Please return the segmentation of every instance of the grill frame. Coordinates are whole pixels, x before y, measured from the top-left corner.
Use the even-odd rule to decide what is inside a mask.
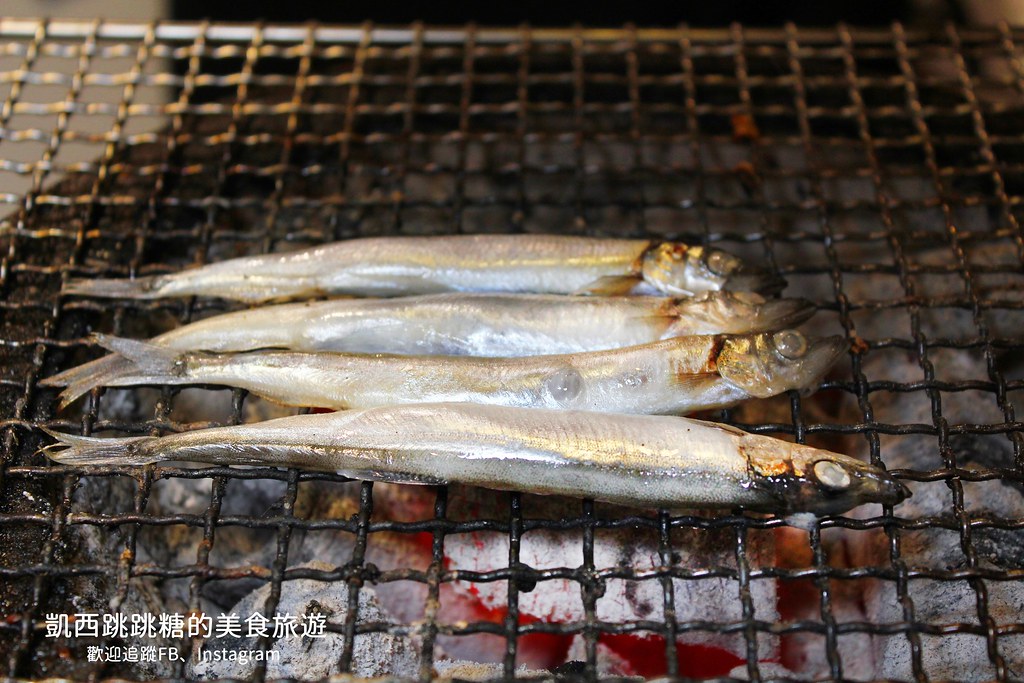
[[[1024,633],[1024,623],[999,624],[991,615],[986,581],[1020,581],[1024,568],[993,569],[979,559],[971,535],[979,529],[1021,530],[1024,519],[973,515],[965,506],[963,482],[1024,482],[1024,440],[1010,394],[1024,387],[999,369],[1002,355],[1024,350],[1024,342],[991,334],[988,311],[1024,311],[1022,298],[987,298],[985,277],[1020,275],[1024,249],[1017,184],[1023,166],[1001,160],[1024,147],[1012,134],[990,134],[991,120],[1019,113],[1024,84],[1017,30],[947,28],[938,35],[908,30],[814,29],[547,29],[406,28],[4,21],[0,29],[20,67],[0,72],[2,141],[9,146],[35,141],[44,145],[37,162],[11,162],[0,145],[3,172],[32,180],[29,189],[0,195],[17,212],[0,220],[0,239],[7,248],[0,267],[1,313],[36,316],[2,341],[15,373],[2,379],[4,443],[0,487],[14,492],[18,482],[51,492],[51,511],[24,511],[4,496],[0,523],[38,530],[44,541],[39,562],[0,566],[0,578],[30,583],[31,605],[0,628],[18,639],[4,669],[11,678],[43,677],[32,655],[57,576],[105,575],[115,604],[125,599],[132,576],[191,576],[192,610],[204,581],[241,575],[209,564],[217,528],[275,528],[278,548],[273,564],[248,574],[270,580],[272,613],[284,579],[317,578],[346,581],[353,609],[363,582],[415,579],[429,587],[420,680],[428,679],[437,634],[492,633],[507,638],[504,677],[513,676],[518,638],[529,633],[582,633],[587,648],[583,676],[594,679],[599,634],[649,632],[666,637],[667,673],[677,675],[675,636],[696,629],[740,633],[746,642],[748,677],[760,680],[757,637],[803,631],[824,636],[831,679],[844,678],[838,639],[847,633],[904,634],[911,646],[913,679],[926,680],[921,635],[973,634],[985,638],[995,679],[1013,678],[1000,651],[1000,637]],[[536,229],[538,211],[571,208],[571,233],[661,236],[652,218],[660,208],[690,214],[683,237],[743,247],[787,276],[827,275],[835,299],[821,304],[864,349],[850,356],[851,379],[829,379],[825,388],[854,397],[861,417],[856,423],[807,422],[805,400],[792,394],[790,422],[741,423],[728,411],[720,417],[752,431],[806,440],[821,435],[863,435],[873,464],[883,464],[881,436],[933,435],[943,466],[897,472],[908,482],[947,482],[952,502],[948,515],[902,518],[889,509],[872,518],[829,517],[809,532],[814,563],[808,568],[752,567],[746,552],[750,531],[778,529],[783,520],[744,515],[634,515],[608,521],[585,500],[577,517],[556,521],[532,519],[514,495],[506,519],[467,523],[447,520],[447,490],[438,489],[433,519],[412,523],[372,521],[373,485],[361,485],[359,514],[352,520],[301,520],[291,514],[303,481],[344,482],[345,478],[289,470],[57,468],[32,455],[42,425],[64,430],[152,433],[200,427],[171,418],[177,391],[162,390],[154,416],[142,422],[100,418],[102,392],[93,392],[79,420],[54,415],[53,395],[35,384],[55,369],[55,357],[87,346],[82,320],[106,320],[119,333],[139,314],[167,310],[180,321],[223,307],[216,302],[112,303],[60,298],[59,283],[70,276],[121,276],[175,271],[186,262],[175,252],[154,257],[153,244],[187,242],[192,264],[210,261],[208,250],[225,241],[253,252],[361,234],[367,214],[380,220],[379,233],[404,231],[414,210],[448,212],[444,232],[473,230],[468,213],[497,206],[508,214],[502,232]],[[463,581],[509,581],[508,614],[501,623],[440,624],[435,621],[440,585],[457,577],[444,567],[443,538],[474,529],[498,530],[510,536],[509,567],[485,573],[458,572]],[[677,623],[672,581],[717,576],[736,581],[743,619],[729,624]],[[894,582],[904,619],[896,624],[838,622],[832,610],[832,582],[870,578]],[[662,583],[665,622],[603,623],[595,616],[602,580],[625,577]],[[663,566],[652,572],[598,569],[594,563],[595,530],[611,526],[647,528],[657,534]],[[821,598],[821,621],[767,622],[756,619],[751,581],[811,579]],[[519,623],[518,587],[558,577],[579,583],[586,616],[579,624]],[[930,624],[917,618],[909,585],[915,580],[967,581],[977,597],[977,623]],[[332,573],[288,568],[287,551],[294,529],[336,528],[356,536],[353,559]],[[136,537],[143,526],[171,524],[202,528],[203,542],[191,567],[169,568],[135,563]],[[729,529],[735,536],[735,565],[688,570],[672,563],[672,529]],[[582,530],[583,566],[535,571],[519,561],[522,534],[540,528]],[[80,525],[126,529],[125,554],[117,565],[88,567],[60,561],[66,528]],[[429,569],[376,571],[364,559],[374,532],[431,533],[432,559]],[[831,567],[821,534],[831,529],[885,530],[890,554],[888,567]],[[966,566],[942,570],[909,566],[900,555],[903,534],[923,528],[958,532]],[[73,493],[80,476],[120,476],[136,480],[132,512],[112,516],[74,512]],[[220,514],[230,479],[275,478],[286,483],[280,514],[257,519]],[[158,517],[145,511],[154,483],[169,478],[213,478],[205,512]],[[1013,445],[1014,465],[994,468],[961,467],[951,436],[1005,434]],[[876,421],[871,398],[875,392],[922,393],[930,403],[931,424]],[[951,423],[942,410],[945,392],[990,393],[1003,419],[983,424]],[[868,378],[861,356],[888,350],[913,352],[923,379],[912,383]],[[223,146],[211,197],[179,195],[182,179],[208,171],[183,164],[197,142]],[[929,353],[948,348],[981,351],[987,377],[953,382],[939,378]],[[910,335],[860,341],[856,321],[859,311],[906,309]],[[920,313],[937,306],[969,310],[975,333],[965,340],[927,335]],[[901,292],[885,301],[851,302],[848,281],[863,276],[895,276]],[[893,265],[845,262],[839,249],[861,239],[886,243]],[[780,265],[780,248],[803,240],[824,246],[825,266]],[[341,669],[350,667],[354,635],[369,630],[408,631],[408,625],[357,624],[354,609],[336,628],[348,639]],[[991,240],[1015,249],[1016,262],[996,266],[973,263],[971,249]],[[839,61],[847,106],[815,104],[836,76],[805,71]],[[338,148],[337,166],[292,163],[295,148],[320,144]],[[444,200],[416,199],[408,188],[422,176],[442,176],[452,188]],[[340,190],[312,197],[295,192],[297,174],[329,174]],[[692,177],[691,204],[656,199],[660,180]],[[99,147],[98,162],[60,165],[61,146],[84,140]],[[909,199],[893,193],[892,180],[923,176],[935,199]],[[941,230],[908,230],[899,224],[903,212],[939,210]],[[848,232],[836,217],[857,210],[872,214],[881,226],[865,236]],[[866,180],[872,190],[868,199],[835,199],[830,180]],[[105,135],[95,140],[75,132],[75,116],[113,116]],[[483,176],[515,179],[504,198],[480,197],[471,188]],[[922,277],[958,277],[962,295],[920,294]],[[752,175],[747,199],[731,205],[716,198],[722,183]],[[688,149],[690,166],[646,162],[658,144]],[[166,145],[163,163],[133,166],[131,148],[156,141]],[[169,133],[125,133],[134,117],[169,115]],[[565,178],[566,197],[538,200],[529,178]],[[81,109],[83,93],[93,86],[122,89],[117,103]],[[61,100],[37,106],[22,98],[37,83],[67,88]],[[736,140],[723,121],[733,116],[752,117],[762,130],[750,140]],[[633,163],[619,170],[595,163],[594,150],[617,145]],[[419,144],[451,145],[449,162],[419,164],[414,158]],[[138,91],[168,86],[182,88],[171,104],[137,104]],[[864,152],[864,163],[851,169],[819,152],[823,145]],[[504,165],[479,165],[471,148],[508,143]],[[265,219],[255,230],[224,229],[233,212],[264,211]],[[280,225],[302,211],[329,215],[319,232]],[[948,261],[920,264],[910,252],[921,243],[948,247]],[[923,61],[932,51],[949,56],[954,74],[921,75]],[[990,230],[962,230],[964,206],[989,210]],[[749,169],[714,162],[715,147],[748,150]],[[766,189],[772,180],[805,186],[806,196],[783,202]],[[268,184],[266,196],[231,196],[237,175]],[[320,114],[341,118],[340,132],[317,136],[304,125]],[[65,76],[35,69],[37,61],[51,57],[75,60],[75,72]],[[773,168],[772,156],[794,146],[807,162],[803,169]],[[57,116],[53,130],[13,127],[12,118],[39,114]],[[596,198],[590,188],[604,181],[630,187],[629,200]],[[809,214],[816,231],[780,230],[776,216]],[[876,106],[866,101],[875,88],[903,89],[904,103]],[[982,75],[993,44],[1012,72],[997,79]],[[226,129],[203,138],[191,125],[206,115],[227,118]],[[285,118],[281,137],[250,132],[259,116]],[[717,229],[719,216],[756,213],[757,227]],[[662,134],[646,115],[663,111],[681,121],[679,134]],[[533,161],[530,147],[549,143],[572,163]],[[203,216],[192,229],[167,227],[162,216],[177,211]],[[904,115],[910,135],[878,134],[878,120]],[[963,196],[949,184],[987,176],[991,189]],[[1016,92],[1016,101],[993,104],[977,95],[980,86]],[[140,227],[106,233],[120,210],[136,212]],[[111,191],[133,175],[152,185],[143,196]],[[316,89],[340,88],[348,97],[315,110]],[[237,161],[265,143],[275,161],[247,166]],[[262,61],[280,59],[294,65],[295,77],[259,70]],[[979,162],[959,165],[948,148],[974,144]],[[621,78],[587,68],[608,56],[625,70]],[[105,59],[130,59],[131,65],[110,75],[92,69]],[[397,103],[366,102],[373,88],[404,93]],[[185,67],[183,73],[149,72],[153,61],[170,58]],[[572,123],[564,131],[534,127],[545,113]],[[675,72],[644,71],[666,54],[679,58]],[[924,173],[891,160],[903,153],[922,155]],[[51,182],[61,170],[87,181],[85,189]],[[859,69],[877,59],[895,74],[862,76]],[[397,161],[373,163],[372,152],[387,147],[401,151]],[[489,87],[515,95],[495,103],[475,101]],[[619,230],[602,209],[620,207],[629,227]],[[510,75],[480,70],[487,59],[516,68]],[[281,86],[283,101],[264,101],[252,92]],[[676,89],[678,103],[652,102],[661,88]],[[790,104],[771,104],[775,88],[792,88]],[[241,421],[245,394],[233,392],[234,421]],[[736,102],[722,105],[704,101],[734,89]],[[591,129],[591,119],[618,120],[610,132]],[[431,72],[439,61],[459,64],[457,73]],[[323,60],[338,60],[339,74],[318,71]],[[378,73],[375,65],[390,59],[403,69]],[[733,60],[733,73],[719,73],[719,60]],[[942,103],[943,88],[955,90],[955,104]],[[374,182],[397,188],[394,194],[375,193]],[[358,192],[362,172],[379,177]],[[499,121],[491,131],[477,123],[490,115]],[[218,75],[218,60],[241,67]],[[52,246],[60,257],[47,261],[41,250]],[[64,212],[74,229],[56,223]]]

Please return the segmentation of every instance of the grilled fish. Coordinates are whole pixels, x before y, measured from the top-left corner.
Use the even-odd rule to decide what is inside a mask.
[[[839,454],[745,432],[728,426],[682,418],[508,408],[467,404],[424,404],[288,417],[259,423],[198,430],[161,437],[93,438],[46,431],[58,441],[42,449],[51,460],[70,465],[141,465],[166,461],[189,461],[224,465],[279,466],[334,472],[359,479],[418,484],[462,483],[496,489],[584,497],[634,507],[735,507],[782,512],[838,513],[864,503],[897,504],[910,492],[883,470]]]
[[[152,343],[181,352],[200,351],[229,352],[279,348],[301,351],[330,351],[416,355],[528,356],[586,352],[637,345],[677,336],[747,333],[783,329],[800,323],[814,313],[814,305],[802,299],[766,299],[751,292],[708,292],[693,298],[624,297],[452,293],[390,299],[346,299],[276,305],[218,315],[171,331],[152,339]],[[68,386],[63,395],[66,403],[94,388],[135,372],[133,363],[116,354],[80,365],[43,381],[48,386]]]
[[[339,294],[370,296],[393,296],[451,291],[625,294],[691,295],[702,291],[778,291],[785,284],[776,274],[752,270],[729,252],[678,243],[545,235],[461,235],[457,236],[368,238],[348,240],[298,251],[237,258],[178,273],[131,279],[76,279],[68,282],[64,293],[85,296],[142,299],[189,296],[213,296],[249,302]]]
[[[463,402],[508,406],[650,414],[673,414],[730,406],[750,398],[771,396],[787,390],[811,388],[848,347],[844,337],[823,338],[812,342],[795,330],[753,335],[677,337],[648,344],[589,353],[513,358],[495,358],[260,351],[232,354],[184,353],[140,341],[100,336],[100,342],[135,364],[134,371],[105,382],[115,386],[147,384],[220,384],[241,388],[286,405],[346,409],[410,403]]]

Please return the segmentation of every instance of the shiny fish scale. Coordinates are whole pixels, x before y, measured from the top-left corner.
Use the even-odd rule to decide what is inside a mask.
[[[637,345],[671,337],[701,334],[742,333],[778,329],[798,323],[813,313],[814,306],[803,300],[767,300],[752,293],[710,293],[689,299],[654,297],[574,297],[555,295],[447,294],[392,299],[338,300],[272,306],[218,315],[171,331],[152,339],[153,343],[183,352],[204,350],[224,352],[274,348],[308,351],[506,357],[585,352]],[[44,380],[44,384],[69,387],[61,396],[64,403],[132,371],[131,364],[115,354],[81,365]]]
[[[866,502],[899,502],[908,494],[883,471],[839,454],[748,433],[730,427],[683,418],[506,408],[466,404],[421,404],[289,417],[259,423],[192,431],[165,436],[116,439],[80,437],[50,432],[59,442],[44,449],[50,458],[68,464],[110,464],[135,465],[178,460],[228,465],[284,466],[341,473],[355,478],[410,483],[461,483],[499,489],[585,497],[623,505],[666,508],[742,506],[750,508],[823,512],[842,510]],[[813,482],[814,462],[831,461],[851,475],[851,486],[841,493]],[[790,472],[788,480],[761,471]]]
[[[294,252],[269,254],[232,259],[179,273],[128,280],[82,279],[69,281],[63,292],[69,295],[150,299],[163,297],[212,296],[251,302],[341,294],[368,296],[397,296],[447,291],[569,293],[692,294],[726,289],[741,291],[780,291],[779,276],[763,272],[748,272],[737,259],[712,259],[717,268],[727,264],[730,272],[717,272],[708,266],[709,251],[677,243],[530,234],[526,235],[466,235],[423,237],[362,238],[333,243]]]
[[[384,355],[266,351],[231,354],[192,353],[180,355],[160,345],[102,336],[99,341],[136,366],[104,382],[111,387],[150,384],[221,384],[240,388],[287,405],[339,408],[363,408],[394,404],[434,402],[468,402],[516,407],[568,408],[626,413],[671,414],[729,406],[753,396],[766,397],[791,389],[811,388],[847,345],[843,338],[828,338],[804,344],[805,356],[790,360],[779,355],[774,335],[679,337],[643,345],[590,353],[504,358]]]

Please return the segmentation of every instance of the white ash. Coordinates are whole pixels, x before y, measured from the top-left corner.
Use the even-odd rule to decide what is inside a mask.
[[[630,662],[605,644],[598,641],[595,645],[595,661],[598,676],[630,676],[635,673]],[[566,656],[567,661],[583,662],[587,660],[586,640],[581,634],[577,634],[572,640]]]
[[[504,670],[503,665],[495,663],[483,663],[460,660],[441,659],[433,663],[435,675],[434,681],[486,681],[504,678]],[[517,680],[532,681],[554,681],[556,677],[547,671],[530,669],[524,666],[520,666],[514,670],[513,676]]]
[[[802,630],[786,634],[783,648],[785,665],[791,668],[796,677],[807,680],[822,680],[830,677],[830,662],[827,655],[825,636]],[[854,632],[837,636],[836,648],[843,677],[850,680],[868,680],[876,677],[877,648],[869,633]],[[829,583],[831,617],[839,624],[868,622],[863,603],[863,586],[860,582],[835,580]],[[791,615],[786,619],[822,623],[821,596],[817,588],[809,588],[803,600],[787,605]],[[831,533],[821,537],[831,566],[855,566],[847,556],[844,541],[847,535]],[[771,673],[763,667],[777,666],[784,671],[780,665],[761,663],[763,677],[775,677],[782,674]],[[741,667],[742,678],[746,677],[745,667]]]
[[[703,578],[691,581],[673,580],[676,618],[681,621],[697,619],[724,624],[742,619],[738,582],[729,579]],[[657,536],[653,529],[628,528],[596,529],[594,536],[594,562],[596,570],[621,569],[650,574],[662,565]],[[663,619],[663,588],[660,580],[652,577],[639,580],[607,579],[595,606],[597,620],[613,623]],[[565,568],[576,569],[584,564],[581,529],[565,530],[530,530],[521,536],[519,562],[535,569]],[[570,579],[540,580],[533,589],[518,594],[519,612],[550,622],[571,622],[586,618],[580,585]],[[694,569],[735,566],[733,531],[672,530],[672,566]],[[488,571],[509,566],[508,535],[489,531],[450,535],[444,543],[450,569]],[[508,518],[508,495],[452,485],[449,495],[449,517],[453,519]],[[523,495],[522,502],[525,517],[555,519],[580,516],[580,501],[554,497]],[[750,592],[757,620],[777,621],[775,581],[757,581],[750,583]],[[485,607],[500,608],[507,605],[507,582],[460,582],[455,585],[478,596]],[[681,635],[680,641],[715,646],[745,657],[745,645],[741,635],[698,632]],[[755,533],[748,536],[748,557],[753,567],[773,565],[775,559],[772,535]],[[776,640],[760,641],[759,658],[771,658],[777,654]],[[599,505],[599,514],[614,518],[638,513]]]
[[[323,638],[279,638],[270,642],[269,648],[278,652],[279,658],[267,662],[266,677],[315,680],[340,673],[339,662],[345,647],[343,634],[328,631]],[[418,669],[418,640],[413,637],[382,632],[356,634],[351,655],[351,674],[364,677],[385,676],[414,676]],[[348,611],[348,585],[343,582],[328,582],[300,579],[282,582],[277,614],[291,615],[301,619],[307,613],[323,613],[331,625],[343,624]],[[246,678],[252,675],[257,664],[226,661],[212,662],[200,661],[198,651],[193,653],[189,666],[190,675],[203,679],[222,678]],[[387,616],[378,603],[372,589],[364,587],[359,590],[357,623],[388,622]],[[271,589],[269,584],[245,597],[228,612],[243,619],[254,612],[262,612]],[[208,638],[201,646],[207,650],[258,650],[257,638]],[[305,567],[329,572],[333,567],[320,563],[309,563]]]
[[[797,677],[797,675],[784,666],[780,664],[769,662],[758,662],[758,671],[761,680],[782,679],[787,679]],[[727,677],[740,680],[750,680],[749,672],[746,664],[735,667],[729,673]]]
[[[368,538],[364,563],[381,571],[405,569],[427,570],[431,562],[430,549],[415,541],[415,535],[389,532],[373,532]],[[375,517],[405,521],[430,519],[433,515],[434,492],[431,488],[374,483],[373,490]],[[396,623],[414,624],[426,619],[429,593],[427,583],[411,580],[374,583],[374,589],[379,603]],[[472,634],[453,636],[437,634],[434,656],[474,662],[497,663],[503,661],[506,645],[504,637],[487,634]],[[356,535],[341,531],[318,531],[306,534],[301,543],[292,547],[296,562],[317,560],[340,566],[351,560]],[[476,622],[490,617],[480,611],[478,598],[455,589],[450,582],[440,584],[435,618],[438,623],[449,624]],[[353,483],[347,496],[335,490],[329,494],[321,487],[321,494],[308,495],[311,504],[308,517],[317,519],[350,518],[357,514],[359,483]],[[536,668],[545,664],[551,657],[525,645],[519,649],[519,663]]]
[[[985,680],[996,676],[983,637],[966,635],[922,636],[922,669],[932,679]],[[839,652],[847,678],[913,678],[910,643],[905,635],[871,637],[870,653],[864,651],[862,634],[840,637]],[[976,594],[965,581],[943,582],[917,580],[910,582],[909,597],[914,607],[913,619],[933,624],[979,623]],[[909,566],[946,570],[966,567],[960,536],[955,530],[929,529],[899,532],[901,560]],[[906,619],[893,581],[854,582],[863,588],[861,595],[833,596],[833,612],[839,622],[864,620],[876,624],[896,623]],[[927,471],[945,466],[938,437],[915,434],[902,436],[881,436],[881,456],[888,467]],[[1019,490],[1006,482],[963,483],[965,509],[970,516],[1020,519],[1024,514],[1024,501]],[[974,469],[1012,466],[1012,445],[1004,435],[952,435],[946,444],[958,466]],[[877,420],[900,425],[933,424],[932,404],[924,390],[905,393],[878,391],[868,395]],[[941,413],[950,424],[988,424],[1002,422],[1003,417],[992,392],[941,392]],[[896,514],[907,519],[939,518],[953,523],[953,494],[945,481],[907,483],[915,494],[896,508]],[[868,352],[861,367],[867,379],[914,383],[926,378],[915,354],[904,351]],[[1019,567],[1024,551],[1017,534],[996,529],[973,529],[972,540],[980,564],[998,567]],[[980,352],[935,347],[927,352],[939,380],[989,380],[987,361]],[[889,544],[887,535],[876,530],[843,532],[843,543],[849,548],[849,566],[889,566]],[[983,582],[988,591],[990,615],[1000,624],[1017,622],[1024,602],[1024,588],[1017,582]],[[922,310],[922,324],[951,338],[970,338],[978,334],[972,320],[961,311],[941,308]],[[1024,637],[1009,636],[999,639],[999,650],[1014,676],[1024,670]],[[810,655],[800,670],[801,675],[817,675],[826,670],[823,659],[812,656],[820,648],[808,647]],[[867,439],[852,436],[842,450],[865,459],[869,456]],[[877,505],[853,511],[851,516],[862,517],[877,515]],[[845,407],[852,412],[842,421],[857,422],[859,410],[849,401]],[[909,337],[909,327],[879,332],[890,336]]]
[[[930,678],[975,681],[995,678],[995,668],[989,658],[985,638],[964,634],[935,637],[922,636],[922,668]],[[979,624],[976,593],[966,581],[938,581],[921,579],[909,582],[908,594],[913,606],[915,620],[937,625],[957,623]],[[954,529],[930,529],[901,532],[900,559],[909,566],[951,571],[968,567],[959,532]],[[1024,499],[1017,485],[995,481],[985,483],[977,496],[971,495],[973,485],[965,484],[965,510],[973,518],[1019,519],[1024,517]],[[1018,532],[1003,532],[998,529],[971,529],[971,538],[980,567],[1019,567],[1023,548]],[[951,492],[944,480],[914,485],[915,495],[897,509],[899,515],[910,520],[938,516],[954,524]],[[949,440],[961,466],[972,468],[986,465],[986,460],[1005,461],[1013,457],[1010,444],[1005,440],[966,435]],[[988,593],[989,616],[998,624],[1018,623],[1024,606],[1024,585],[1013,581],[981,581]],[[913,675],[910,644],[905,636],[875,637],[877,677],[907,678]],[[866,616],[871,623],[897,623],[905,618],[893,581],[873,581],[863,597]],[[849,538],[853,566],[887,566],[889,562],[887,537],[879,534]],[[921,462],[934,462],[935,447],[926,440],[895,441],[886,453],[886,458],[909,467]],[[1012,635],[999,638],[999,651],[1015,678],[1024,674],[1024,636]]]
[[[143,614],[160,615],[170,611],[158,586],[158,582],[152,577],[136,577],[129,579],[127,587],[104,579],[95,581],[85,577],[71,578],[77,611],[124,615]],[[114,515],[132,513],[135,487],[127,477],[81,477],[73,497],[73,510],[78,513]],[[70,526],[64,533],[74,535],[78,562],[114,567],[125,560],[126,543],[131,526],[109,527],[82,524]],[[168,658],[134,664],[135,675],[145,678],[167,678],[177,676],[175,664]],[[129,639],[125,644],[142,647],[151,646],[158,648],[180,648],[181,642],[149,634]],[[145,561],[137,555],[135,564]],[[123,574],[118,580],[127,580]]]
[[[212,389],[187,387],[179,391],[174,397],[171,418],[178,421],[188,423],[216,422],[222,424],[230,423],[235,417],[233,402],[234,391],[228,388]],[[263,421],[296,414],[300,411],[296,408],[284,406],[247,394],[241,410],[241,421],[245,423]]]
[[[838,648],[844,676],[854,680],[881,678],[913,679],[908,638],[904,635],[877,637],[856,633],[839,637]],[[983,638],[969,635],[921,636],[924,674],[934,679],[984,680],[996,677]],[[838,623],[861,621],[877,624],[897,623],[905,618],[892,581],[832,581],[832,613]],[[978,623],[976,594],[966,582],[937,582],[917,580],[910,582],[909,596],[915,608],[913,618],[933,624]],[[956,530],[901,531],[901,560],[910,566],[953,570],[967,565]],[[833,566],[889,566],[888,537],[881,531],[832,531],[825,548]],[[925,390],[906,392],[872,391],[868,396],[876,421],[899,425],[933,425],[933,405]],[[930,435],[882,436],[880,454],[888,467],[928,470],[944,467],[939,438]],[[964,483],[964,504],[969,516],[1020,519],[1024,514],[1021,492],[1009,484],[997,482]],[[1002,435],[952,435],[946,443],[958,465],[969,468],[1008,467],[1014,463],[1009,439]],[[887,380],[907,384],[922,382],[927,377],[914,349],[873,349],[861,356],[863,373],[869,381]],[[999,424],[1005,419],[991,391],[940,392],[942,416],[951,424]],[[988,360],[981,349],[929,348],[926,355],[938,381],[990,381]],[[916,308],[921,331],[928,339],[976,340],[981,332],[970,310],[950,306]],[[981,566],[1019,567],[1024,553],[1019,533],[975,527],[970,534]],[[911,317],[906,306],[853,311],[856,333],[865,339],[912,339]],[[940,517],[952,522],[953,495],[945,482],[907,482],[916,495],[896,508],[897,516],[913,519]],[[787,635],[787,662],[802,679],[828,676],[823,637],[806,634]],[[1015,582],[985,581],[991,615],[998,624],[1017,623],[1024,601],[1024,589]],[[892,300],[891,277],[844,276],[844,291],[854,305]],[[967,298],[963,279],[954,273],[947,276],[911,275],[918,296]],[[1006,254],[1005,245],[972,244],[967,250],[970,264],[999,264]],[[1008,298],[1013,292],[1010,276],[996,275],[975,280],[979,295]],[[844,393],[830,418],[819,421],[855,424],[863,420],[855,397]],[[1022,653],[1021,636],[999,638],[999,651],[1015,677],[1020,677]],[[994,310],[983,312],[991,335],[1018,336],[1020,321]],[[949,264],[953,251],[942,247],[907,251],[911,262]],[[834,449],[868,459],[868,441],[861,434],[835,438]],[[801,402],[805,416],[818,417],[820,395]],[[995,351],[996,369],[1019,373],[1018,367]],[[876,517],[880,507],[872,505],[850,512],[851,517]],[[739,407],[738,412],[752,418],[757,405]],[[800,618],[820,619],[818,604]],[[814,322],[839,316],[833,311],[821,312]],[[848,376],[850,364],[841,362],[837,371]],[[834,299],[829,293],[812,291],[811,295]],[[857,252],[846,260],[862,260]]]
[[[276,529],[223,526],[215,529],[208,562],[213,566],[227,568],[253,566],[270,567],[276,552]],[[138,551],[140,560],[166,567],[181,567],[197,563],[203,535],[202,527],[176,525],[167,527],[144,526],[139,534]],[[191,479],[171,477],[155,482],[145,513],[156,516],[186,513],[202,515],[211,504],[213,483],[211,479]],[[222,515],[242,515],[259,518],[274,512],[285,486],[283,481],[230,479],[228,483],[221,510]],[[214,604],[202,606],[211,609],[223,609],[264,583],[257,579],[235,579],[205,583],[203,593]],[[169,605],[187,609],[190,587],[187,581],[171,581],[164,584],[163,590]]]
[[[933,425],[932,402],[924,390],[908,392],[874,391],[867,396],[877,421],[898,425]],[[938,437],[914,434],[906,436],[880,436],[883,442],[882,457],[888,467],[927,470],[943,466]],[[1004,421],[994,393],[964,392],[940,392],[939,398],[942,414],[949,424],[987,424]],[[863,358],[862,371],[871,381],[886,380],[906,384],[921,382],[926,378],[924,372],[911,352],[870,352]],[[986,361],[982,355],[954,349],[935,348],[928,351],[928,358],[937,373],[951,381],[967,379],[989,382]],[[867,440],[859,435],[845,440],[845,452],[866,459],[869,455]],[[848,413],[844,419],[850,422],[862,419],[852,397],[844,404]]]
[[[140,388],[136,389],[118,388],[104,388],[98,404],[97,416],[98,420],[126,420],[137,421],[153,413],[159,394],[158,390]],[[87,402],[92,398],[86,398]]]
[[[277,529],[270,527],[217,526],[208,560],[211,566],[226,568],[249,567],[270,567],[277,552]],[[138,552],[141,561],[150,561],[159,566],[181,567],[196,564],[203,535],[201,527],[180,525],[153,527],[144,525],[139,535]],[[275,479],[229,478],[219,514],[260,519],[281,514],[286,482]],[[155,481],[145,512],[152,515],[205,514],[212,502],[212,479],[170,477]],[[224,390],[185,389],[175,395],[171,418],[184,422],[214,421],[227,424],[233,417],[232,392]],[[229,580],[203,582],[200,607],[205,610],[223,610],[264,583],[260,578],[236,578]],[[243,422],[260,421],[295,413],[293,409],[250,397],[243,403]],[[162,591],[169,607],[183,611],[190,609],[189,581],[163,582]],[[296,515],[302,518],[320,497],[314,486],[301,486],[293,508]],[[291,548],[301,547],[303,533],[301,528],[292,531]],[[141,406],[126,402],[120,408],[138,410]],[[160,394],[154,391],[142,391],[143,396],[154,398]]]

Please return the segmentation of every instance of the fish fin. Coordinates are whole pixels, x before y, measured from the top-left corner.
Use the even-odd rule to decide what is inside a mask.
[[[87,393],[96,387],[110,385],[120,378],[133,373],[133,363],[119,354],[112,354],[65,371],[44,380],[40,384],[44,386],[65,386],[60,395],[60,409],[64,408],[81,396]]]
[[[438,478],[425,475],[420,475],[405,473],[372,472],[365,470],[354,471],[346,470],[337,470],[337,474],[346,477],[357,480],[369,480],[387,483],[419,485],[443,485],[447,483],[445,480]]]
[[[62,289],[62,294],[78,296],[104,298],[147,299],[157,298],[161,296],[160,289],[166,278],[159,276],[150,276],[133,279],[83,278],[75,278],[68,281]]]
[[[720,376],[716,373],[680,373],[674,372],[670,374],[669,383],[673,386],[680,389],[696,389],[702,384],[720,379]]]
[[[640,276],[626,276],[604,276],[573,292],[574,295],[604,296],[618,296],[637,295],[650,293],[650,288]]]
[[[142,465],[157,462],[163,459],[160,455],[151,453],[145,454],[139,452],[138,444],[158,438],[150,436],[119,438],[106,438],[88,437],[61,433],[41,426],[43,431],[56,440],[56,443],[44,447],[39,451],[55,462],[67,465]]]
[[[747,437],[751,434],[734,426],[715,422],[705,422],[704,426],[718,429],[735,436],[742,437]]]
[[[81,380],[83,378],[93,374],[97,367],[108,364],[110,356],[105,357],[86,362],[58,373],[50,377],[40,380],[39,385],[49,387],[67,386]]]
[[[97,333],[92,336],[96,343],[109,351],[116,353],[133,363],[137,371],[158,373],[167,372],[179,355],[179,353],[166,347],[146,341]]]
[[[99,359],[93,369],[81,376],[73,375],[73,380],[60,395],[60,408],[65,407],[85,393],[98,386],[123,386],[133,384],[181,384],[187,381],[178,367],[179,354],[174,350],[154,343],[102,334],[94,334],[95,343],[117,354]]]

